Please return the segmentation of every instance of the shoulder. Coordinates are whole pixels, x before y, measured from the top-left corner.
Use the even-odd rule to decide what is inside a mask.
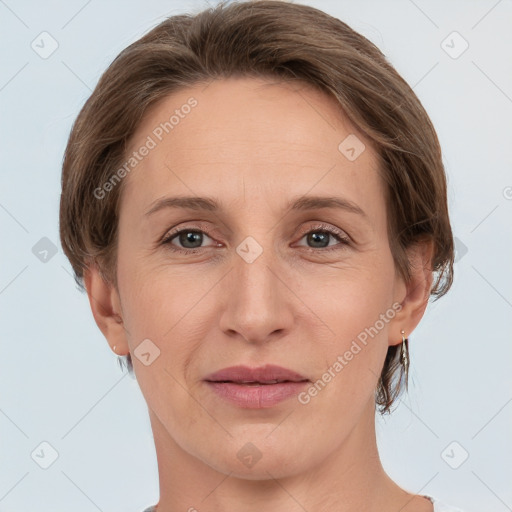
[[[431,497],[427,498],[433,503],[434,507],[434,512],[464,512],[460,509],[449,505],[441,501]],[[151,506],[147,508],[142,512],[156,512],[156,506]]]
[[[445,503],[429,496],[427,498],[433,503],[434,507],[434,512],[463,512],[461,509],[448,505]],[[156,506],[151,506],[147,508],[142,512],[156,512]]]

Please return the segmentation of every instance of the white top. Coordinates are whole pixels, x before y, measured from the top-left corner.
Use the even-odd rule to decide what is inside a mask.
[[[433,503],[434,507],[434,512],[463,512],[461,509],[447,505],[447,504],[429,496],[424,496],[428,499]],[[156,505],[147,508],[142,512],[156,512]]]
[[[427,497],[433,503],[434,507],[433,506],[434,512],[463,512],[461,509],[448,505],[443,502],[429,496],[424,496]]]

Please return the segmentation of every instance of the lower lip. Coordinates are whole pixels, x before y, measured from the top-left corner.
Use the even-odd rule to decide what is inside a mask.
[[[262,384],[258,386],[232,383],[226,383],[206,381],[210,388],[221,397],[240,407],[252,409],[268,408],[276,405],[279,403],[300,393],[310,381],[294,382],[287,382],[272,384]]]

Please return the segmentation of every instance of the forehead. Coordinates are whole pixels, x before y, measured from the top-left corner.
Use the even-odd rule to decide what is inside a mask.
[[[379,209],[383,194],[375,151],[367,139],[347,120],[335,99],[307,84],[274,82],[251,78],[229,78],[182,89],[166,97],[148,111],[131,140],[127,156],[138,153],[136,164],[125,179],[123,200],[137,203],[141,208],[166,193],[190,195],[223,195],[227,201],[236,201],[245,190],[258,191],[260,201],[266,201],[267,205],[288,195],[332,193],[338,190],[357,202],[366,204],[369,209]],[[144,146],[151,149],[141,151]]]

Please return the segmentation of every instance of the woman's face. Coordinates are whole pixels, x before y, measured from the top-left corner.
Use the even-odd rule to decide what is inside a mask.
[[[125,179],[120,212],[118,248],[118,303],[137,379],[148,404],[155,436],[220,471],[253,479],[288,476],[321,463],[350,436],[364,434],[374,420],[374,393],[389,344],[400,343],[400,305],[407,289],[396,275],[388,241],[384,187],[378,174],[376,156],[368,141],[345,120],[333,100],[306,86],[275,84],[247,78],[233,78],[186,89],[167,97],[147,114],[132,140],[127,158],[136,158]],[[240,365],[253,368],[272,364],[294,371],[309,382],[290,384],[213,384],[204,380],[221,369]],[[203,197],[182,206],[171,198]],[[340,204],[321,202],[324,198],[336,198]],[[238,399],[227,398],[228,393],[238,393]]]

